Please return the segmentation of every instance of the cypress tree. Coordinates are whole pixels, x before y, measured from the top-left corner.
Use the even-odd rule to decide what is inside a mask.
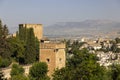
[[[36,54],[36,59],[38,62],[39,58],[39,41],[36,36],[35,40],[35,44]]]
[[[24,55],[24,59],[26,64],[31,63],[32,63],[37,60],[39,60],[39,42],[37,38],[35,37],[34,33],[33,28],[28,28],[21,26],[19,26],[19,32],[18,36],[20,40],[24,42],[25,46],[24,45],[25,50]]]
[[[1,19],[0,21],[0,56],[4,58],[8,58],[6,59],[10,58],[11,54],[10,49],[10,47],[7,36],[8,36],[8,29],[6,25],[3,26],[2,23]]]
[[[19,26],[19,39],[22,40],[22,26]]]
[[[24,41],[25,43],[26,41],[27,35],[27,31],[26,27],[20,26],[19,27],[19,39]]]
[[[29,64],[27,63],[33,63],[36,59],[36,54],[35,41],[35,36],[33,30],[33,28],[31,28],[27,30],[27,38],[26,43],[25,56],[25,63]]]
[[[2,36],[2,23],[0,19],[0,39]]]

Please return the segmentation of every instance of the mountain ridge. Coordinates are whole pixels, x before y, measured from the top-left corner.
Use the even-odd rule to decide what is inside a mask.
[[[54,35],[58,36],[63,35],[74,35],[72,36],[81,35],[85,35],[83,34],[88,35],[86,34],[90,35],[94,35],[97,34],[97,35],[102,33],[102,34],[104,33],[105,34],[109,32],[118,31],[120,30],[120,22],[116,21],[106,20],[84,20],[86,21],[76,22],[59,22],[55,24],[45,27],[44,26],[44,31],[45,35],[52,35],[50,36]]]

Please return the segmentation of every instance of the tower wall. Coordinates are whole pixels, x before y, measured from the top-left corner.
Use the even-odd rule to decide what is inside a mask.
[[[48,76],[52,76],[50,75],[53,74],[53,73],[56,68],[61,69],[59,68],[65,67],[66,58],[65,53],[65,44],[63,43],[41,43],[40,46],[40,60],[38,61],[45,62],[47,63],[49,72],[48,71]]]

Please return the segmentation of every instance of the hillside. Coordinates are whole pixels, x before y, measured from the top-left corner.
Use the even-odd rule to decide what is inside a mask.
[[[53,25],[52,25],[45,27],[44,26],[44,31],[45,35],[52,36],[92,36],[96,35],[101,36],[105,34],[108,35],[112,34],[112,36],[114,32],[115,36],[117,32],[118,34],[120,30],[120,22],[113,21],[107,20],[85,20],[87,21],[77,22],[60,22]]]

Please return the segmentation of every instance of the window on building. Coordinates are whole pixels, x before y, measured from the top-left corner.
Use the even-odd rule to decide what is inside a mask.
[[[50,60],[50,59],[48,58],[46,59],[49,64]]]
[[[60,63],[62,60],[60,57],[59,59]]]
[[[59,49],[54,49],[54,52],[58,52]]]

